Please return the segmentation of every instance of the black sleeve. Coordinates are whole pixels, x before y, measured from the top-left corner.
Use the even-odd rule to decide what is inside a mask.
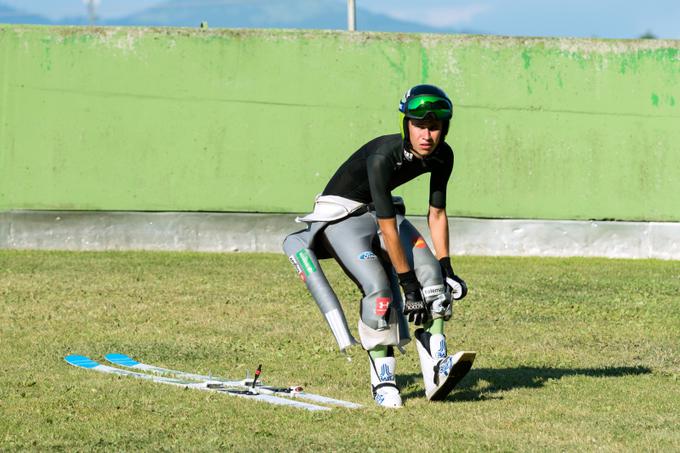
[[[394,169],[389,159],[385,155],[376,154],[368,157],[366,162],[367,166],[369,185],[372,199],[375,206],[376,214],[378,218],[392,218],[396,216],[396,212],[392,202],[392,197],[389,187],[389,183]]]
[[[440,165],[438,165],[432,170],[430,180],[430,191],[429,204],[436,208],[446,208],[446,194],[448,181],[452,172],[453,164],[453,153],[451,150],[443,160]]]

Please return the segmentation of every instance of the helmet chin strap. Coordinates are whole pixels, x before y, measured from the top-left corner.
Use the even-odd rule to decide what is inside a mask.
[[[410,152],[420,159],[425,159],[425,156],[422,155],[416,151],[411,143],[409,141],[410,148]]]

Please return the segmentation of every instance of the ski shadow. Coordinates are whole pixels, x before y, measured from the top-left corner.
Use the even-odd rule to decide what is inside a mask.
[[[547,382],[573,376],[586,376],[596,378],[611,378],[652,373],[650,368],[641,366],[627,367],[578,368],[528,367],[494,368],[473,368],[444,401],[480,401],[498,399],[503,399],[497,393],[524,388],[542,388]],[[421,374],[409,374],[397,377],[397,383],[402,390],[416,383],[418,390],[402,391],[402,399],[421,398],[425,396]]]

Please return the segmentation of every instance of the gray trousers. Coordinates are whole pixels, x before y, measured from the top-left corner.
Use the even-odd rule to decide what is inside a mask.
[[[317,222],[309,224],[307,229],[289,235],[284,241],[284,250],[314,298],[329,324],[342,350],[355,342],[349,332],[343,310],[336,296],[325,277],[316,256],[332,256],[357,285],[361,292],[359,330],[362,346],[369,350],[379,346],[402,346],[410,341],[407,321],[402,313],[402,300],[397,278],[384,246],[375,214],[370,211],[329,223]],[[402,215],[397,215],[396,219],[400,240],[410,265],[424,289],[424,293],[428,294],[427,288],[439,288],[443,292],[444,284],[439,264],[417,229]]]

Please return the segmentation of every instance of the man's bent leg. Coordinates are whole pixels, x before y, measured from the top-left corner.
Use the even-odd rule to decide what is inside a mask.
[[[326,320],[338,344],[339,348],[343,351],[357,342],[351,334],[348,328],[344,312],[337,297],[326,278],[313,251],[309,247],[310,230],[304,230],[285,237],[283,245],[284,251],[295,268],[302,281],[304,282]]]
[[[372,394],[377,404],[386,407],[402,407],[401,399],[395,378],[396,359],[394,355],[394,347],[409,342],[408,329],[400,329],[401,311],[401,300],[397,292],[397,298],[393,297],[392,287],[391,268],[374,252],[377,238],[377,226],[373,217],[367,213],[330,226],[323,232],[327,242],[326,247],[331,251],[350,278],[359,286],[363,296],[360,303],[359,333],[362,346],[369,352],[369,368]]]
[[[444,322],[452,317],[452,302],[451,295],[447,292],[439,263],[416,228],[407,219],[398,219],[400,226],[400,237],[405,250],[411,253],[413,266],[419,281],[423,287],[424,300],[430,305],[431,319],[424,327],[416,330],[414,334],[421,365],[427,398],[431,400],[440,400],[445,398],[455,386],[467,373],[471,367],[476,354],[472,352],[462,352],[449,356],[447,352],[446,338],[444,334]]]

